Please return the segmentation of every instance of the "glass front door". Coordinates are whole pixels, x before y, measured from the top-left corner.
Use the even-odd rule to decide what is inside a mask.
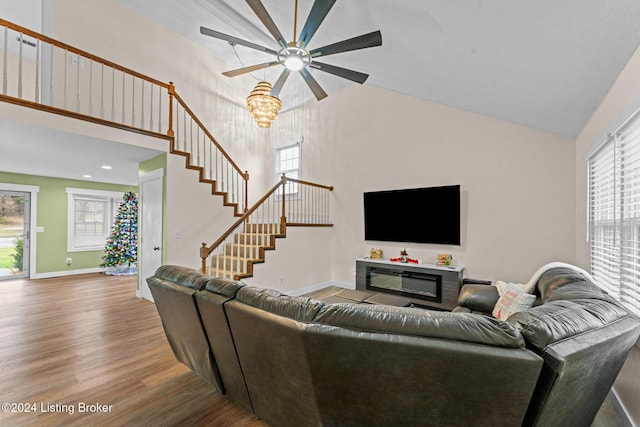
[[[4,191],[0,189],[0,280],[28,277],[29,267],[29,253],[30,239],[29,231],[30,193],[13,191]]]

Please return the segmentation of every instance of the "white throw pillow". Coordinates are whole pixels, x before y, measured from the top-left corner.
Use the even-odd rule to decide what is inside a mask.
[[[496,281],[495,285],[499,294],[499,298],[493,310],[492,315],[498,319],[505,320],[513,313],[525,310],[533,306],[536,296],[525,292],[517,284],[511,283],[507,283],[500,281]]]

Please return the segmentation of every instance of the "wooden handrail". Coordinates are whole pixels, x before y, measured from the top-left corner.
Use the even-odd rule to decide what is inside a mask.
[[[57,40],[11,22],[0,18],[0,26],[4,26],[24,34],[35,38],[60,48],[87,58],[91,60],[105,65],[136,77],[167,89],[169,89],[169,84],[158,80],[112,62],[87,52],[64,43]]]
[[[202,261],[202,271],[206,272],[206,259],[211,253],[216,248],[228,237],[232,234],[234,230],[247,220],[252,213],[274,193],[278,190],[278,188],[285,183],[286,183],[287,179],[284,175],[277,184],[276,184],[268,191],[250,208],[222,235],[209,247],[204,241],[200,249],[200,254]]]
[[[248,172],[242,171],[226,152],[220,145],[214,137],[188,106],[175,90],[172,83],[169,88],[169,94],[175,98],[183,108],[211,141],[217,148],[225,158],[245,181],[249,180],[248,179]]]
[[[305,185],[321,188],[326,189],[330,191],[333,191],[334,187],[332,186],[328,186],[311,182],[292,178],[286,177],[286,181],[289,181],[299,183]]]

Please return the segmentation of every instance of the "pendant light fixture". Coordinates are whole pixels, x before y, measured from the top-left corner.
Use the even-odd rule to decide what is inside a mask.
[[[276,117],[282,105],[281,100],[276,96],[271,96],[272,85],[265,81],[260,81],[246,99],[247,107],[258,124],[259,127],[264,128],[269,128]]]

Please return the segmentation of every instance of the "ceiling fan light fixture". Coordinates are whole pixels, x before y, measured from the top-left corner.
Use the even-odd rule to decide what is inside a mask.
[[[296,55],[289,55],[284,61],[284,66],[290,70],[295,71],[297,71],[303,68],[304,64],[303,59]]]
[[[200,32],[205,35],[227,41],[233,45],[237,44],[276,56],[276,61],[253,65],[221,73],[226,76],[232,77],[258,70],[280,65],[284,68],[275,85],[274,95],[278,95],[291,71],[297,71],[318,101],[325,98],[327,94],[313,77],[307,68],[314,63],[314,69],[362,84],[369,78],[367,74],[333,65],[317,62],[316,58],[382,45],[382,36],[380,30],[375,31],[309,50],[307,49],[313,36],[337,0],[314,0],[302,30],[298,39],[296,39],[298,10],[298,0],[295,1],[294,13],[293,40],[288,43],[269,14],[262,0],[245,0],[261,22],[281,48],[277,51],[245,40],[204,27],[200,27]]]
[[[259,127],[264,128],[269,128],[276,117],[282,105],[281,100],[277,97],[271,95],[272,85],[264,81],[260,81],[246,99],[247,106],[250,112],[258,124]]]
[[[292,71],[298,71],[311,63],[311,57],[307,51],[299,47],[292,43],[290,43],[288,47],[284,48],[279,51],[277,56],[278,62],[288,69]]]

